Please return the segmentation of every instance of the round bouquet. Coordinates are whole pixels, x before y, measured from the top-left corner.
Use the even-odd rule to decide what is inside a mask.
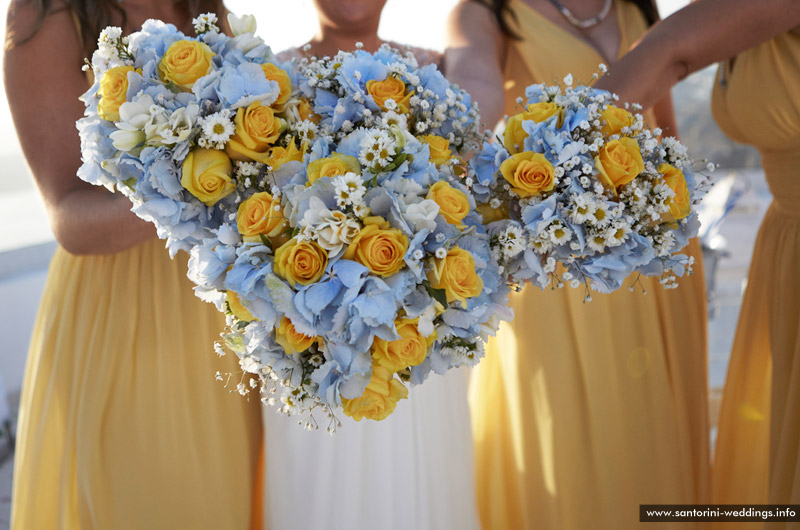
[[[664,287],[674,287],[678,277],[691,270],[693,258],[678,253],[698,231],[699,225],[694,207],[706,186],[706,178],[694,172],[685,147],[673,138],[658,139],[662,131],[645,128],[643,116],[615,105],[614,96],[585,86],[571,87],[570,75],[565,80],[566,87],[533,85],[526,89],[527,104],[523,112],[507,118],[503,138],[486,145],[470,163],[476,182],[474,190],[492,238],[492,249],[511,284],[533,283],[541,287],[584,286],[590,301],[589,288],[602,292],[616,291],[633,272],[660,277]]]

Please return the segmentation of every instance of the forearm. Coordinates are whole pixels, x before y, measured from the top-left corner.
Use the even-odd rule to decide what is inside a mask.
[[[486,83],[477,83],[469,90],[478,102],[482,122],[488,129],[493,130],[504,116],[504,100],[502,86],[497,86]]]
[[[81,255],[98,254],[109,254],[123,251],[156,237],[156,231],[153,225],[140,219],[130,211],[131,203],[127,198],[118,193],[111,193],[103,188],[85,188],[81,187],[64,194],[57,202],[47,205],[54,234],[60,245],[70,253]]]
[[[501,68],[504,52],[504,38],[492,12],[481,3],[468,0],[462,0],[449,15],[447,26],[447,48],[445,54],[445,74],[449,79],[470,93],[474,101],[478,103],[482,122],[488,127],[494,127],[502,117],[504,106],[503,73]]]
[[[488,128],[492,129],[503,117],[504,106],[502,78],[494,82],[486,76],[475,76],[470,74],[477,70],[474,65],[470,65],[467,57],[459,57],[465,54],[459,50],[449,50],[445,55],[446,72],[450,81],[457,84],[469,93],[478,105],[482,123]]]
[[[662,129],[662,136],[679,138],[679,133],[673,107],[671,95],[669,94],[654,105],[652,110],[655,120],[655,125]]]
[[[638,46],[618,62],[611,66],[609,73],[598,81],[596,86],[619,94],[622,100],[641,103],[645,107],[650,107],[663,97],[672,86],[687,75],[715,62],[730,59],[736,55],[800,24],[800,3],[796,0],[769,0],[756,2],[752,0],[698,0],[677,12],[658,24],[646,35]]]

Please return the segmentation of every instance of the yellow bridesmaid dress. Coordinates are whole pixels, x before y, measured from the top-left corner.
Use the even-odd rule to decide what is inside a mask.
[[[759,149],[765,174],[773,199],[760,228],[754,250],[723,396],[713,474],[713,502],[751,504],[800,504],[800,168],[800,34],[786,33],[738,55],[733,64],[720,69],[712,100],[714,116],[723,131],[736,141],[753,145]],[[735,524],[737,528],[798,528],[799,523]]]
[[[620,530],[639,528],[639,504],[709,502],[709,445],[708,434],[705,288],[699,244],[694,240],[687,251],[697,259],[693,275],[680,279],[678,290],[664,290],[655,279],[641,279],[641,287],[606,295],[592,293],[593,302],[583,304],[583,289],[542,290],[529,286],[511,298],[516,317],[511,325],[504,322],[471,380],[470,398],[476,453],[477,496],[483,527],[488,530]],[[537,82],[554,83],[571,72],[577,82],[589,82],[602,59],[591,46],[551,22],[521,1],[512,1],[522,41],[507,39],[505,71],[507,114],[521,112],[515,101],[527,85]],[[616,0],[615,10],[621,34],[620,51],[626,50],[648,27],[636,5]],[[691,529],[689,522],[674,525],[662,524],[658,528]]]
[[[260,530],[259,458],[261,439],[260,403],[229,392],[215,378],[215,372],[236,372],[237,364],[231,356],[218,358],[211,347],[224,325],[224,317],[212,306],[197,299],[186,276],[187,256],[182,252],[171,261],[162,241],[156,239],[117,254],[76,257],[59,248],[54,255],[31,342],[21,400],[13,485],[12,530],[154,530],[203,529]]]

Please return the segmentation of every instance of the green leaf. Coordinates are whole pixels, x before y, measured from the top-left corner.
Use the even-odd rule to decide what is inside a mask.
[[[138,179],[135,177],[131,177],[122,182],[124,185],[128,186],[131,190],[135,190],[135,184],[137,183]]]
[[[448,305],[446,291],[442,289],[433,288],[429,281],[425,280],[423,283],[429,295],[445,307],[449,306]]]
[[[396,169],[405,162],[409,155],[405,153],[401,153],[401,154],[395,157],[392,162],[387,165],[382,171],[386,172],[395,170]]]
[[[268,248],[274,252],[274,250],[272,242],[263,234],[259,234],[259,236],[263,244],[268,247]]]
[[[244,353],[245,351],[242,335],[237,333],[228,333],[223,335],[223,340],[226,347],[235,353]]]

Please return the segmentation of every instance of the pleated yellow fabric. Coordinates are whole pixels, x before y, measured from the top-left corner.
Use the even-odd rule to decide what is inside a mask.
[[[477,496],[483,527],[488,530],[619,530],[639,528],[639,504],[708,502],[709,474],[705,290],[699,243],[693,241],[687,251],[697,259],[694,275],[680,279],[680,288],[667,292],[653,279],[640,280],[647,293],[623,291],[607,295],[592,293],[593,302],[583,304],[584,291],[567,289],[541,291],[531,286],[511,297],[516,319],[510,324],[502,324],[497,337],[489,342],[486,357],[474,372],[469,394],[476,451]],[[602,60],[592,47],[552,23],[522,2],[512,2],[523,41],[508,40],[505,67],[507,114],[519,112],[514,100],[524,93],[524,87],[535,82],[553,83],[571,72],[577,82],[588,82]],[[647,27],[641,14],[632,2],[614,2],[615,11],[622,35],[621,50],[626,50]],[[659,528],[691,529],[692,524],[659,525]]]
[[[774,198],[760,229],[754,250],[723,397],[713,473],[713,493],[715,502],[726,503],[800,504],[800,34],[786,33],[739,55],[731,69],[729,64],[720,69],[712,100],[714,115],[721,128],[735,140],[753,145],[760,150],[767,181]],[[735,524],[735,528],[800,528],[799,523]]]
[[[172,262],[162,241],[155,240],[114,255],[79,257],[58,249],[53,259],[31,342],[21,400],[13,491],[12,530],[91,530],[260,529],[260,497],[252,497],[258,483],[261,428],[259,405],[223,388],[214,373],[239,371],[234,358],[215,356],[212,345],[224,325],[224,317],[212,306],[197,299],[186,276],[187,256],[181,252]]]

